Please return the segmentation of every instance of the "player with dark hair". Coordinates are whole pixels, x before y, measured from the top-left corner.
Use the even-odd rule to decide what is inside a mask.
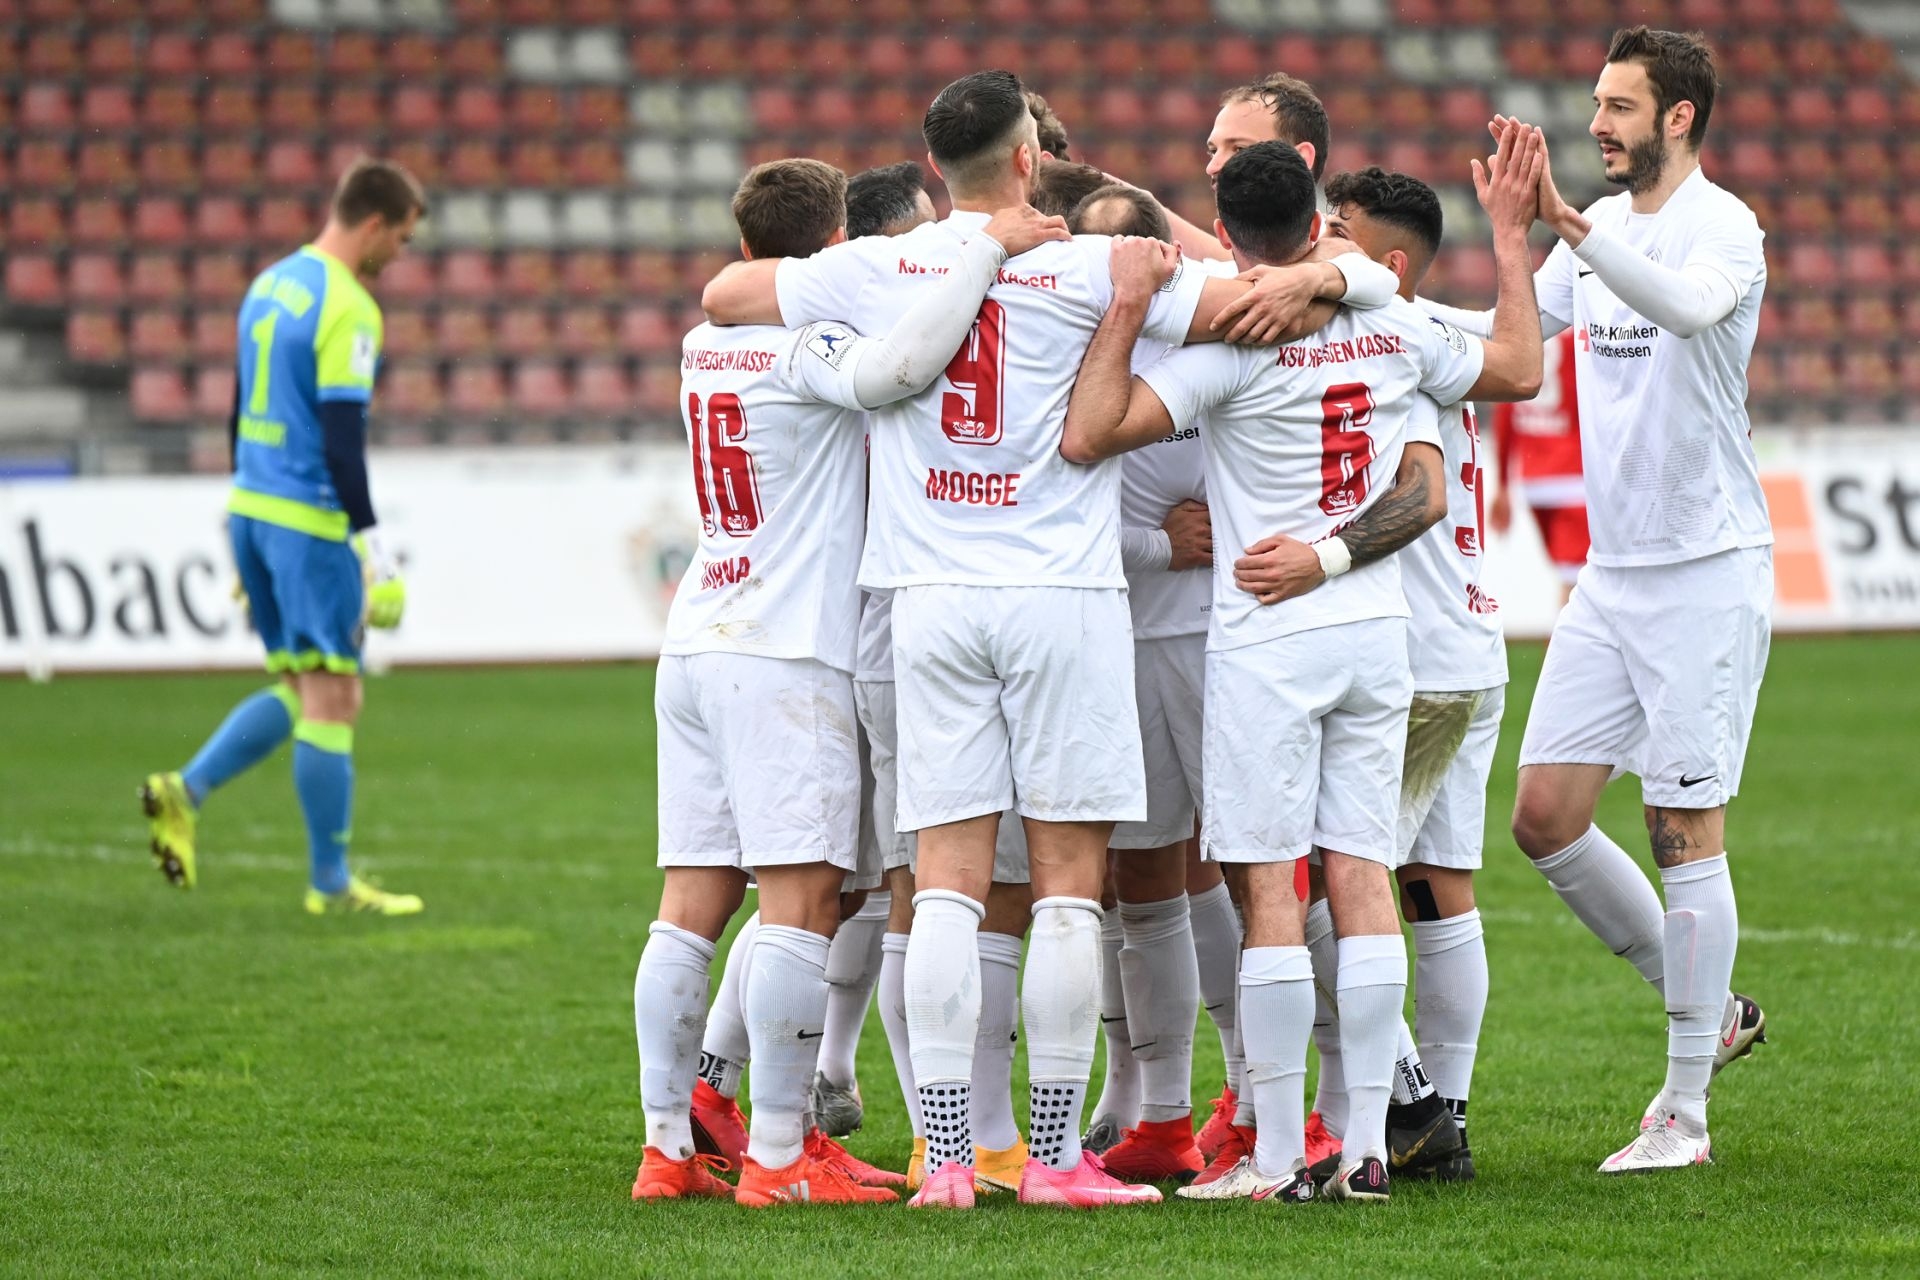
[[[1549,167],[1541,178],[1540,218],[1560,239],[1535,281],[1549,331],[1572,327],[1592,550],[1568,606],[1558,617],[1522,741],[1514,839],[1580,920],[1663,994],[1669,1018],[1667,1079],[1643,1115],[1638,1136],[1600,1166],[1615,1173],[1708,1164],[1707,1091],[1715,1073],[1764,1038],[1765,1016],[1752,1000],[1729,990],[1738,943],[1738,914],[1725,846],[1726,805],[1737,793],[1770,642],[1773,534],[1750,435],[1745,382],[1767,278],[1762,231],[1748,206],[1701,171],[1700,152],[1717,89],[1712,52],[1700,36],[1631,26],[1616,33],[1595,87],[1591,126],[1607,178],[1625,189],[1579,212],[1561,198]],[[1640,775],[1645,823],[1666,906],[1632,858],[1593,822],[1601,791],[1620,770]],[[1470,327],[1483,322],[1473,313],[1446,312]]]
[[[925,174],[917,162],[909,160],[866,170],[849,178],[846,191],[847,235],[851,240],[871,235],[899,235],[936,216],[934,206],[925,188]]]
[[[1071,162],[1070,142],[1064,126],[1045,98],[1035,91],[1027,90],[1025,96],[1029,110],[1036,123],[1038,143],[1042,160]]]
[[[1040,165],[1034,179],[1031,200],[1035,208],[1048,215],[1066,217],[1091,193],[1111,184],[1111,179],[1096,167],[1075,162],[1057,160]]]
[[[238,320],[240,355],[232,420],[234,486],[228,506],[230,539],[254,625],[278,682],[243,701],[182,771],[152,774],[141,789],[153,856],[170,883],[189,889],[197,882],[195,831],[198,809],[213,791],[262,761],[291,735],[295,786],[308,832],[310,870],[304,908],[315,915],[339,910],[403,916],[423,910],[418,896],[386,892],[348,871],[347,856],[352,811],[354,726],[361,707],[360,655],[364,626],[396,627],[406,600],[397,565],[378,537],[366,468],[367,418],[384,335],[381,311],[365,287],[408,245],[428,202],[408,171],[387,161],[361,160],[347,171],[335,192],[328,222],[315,241],[260,273],[247,292]]]
[[[1444,401],[1533,395],[1541,359],[1524,230],[1532,219],[1540,161],[1538,136],[1514,126],[1503,136],[1486,191],[1503,285],[1498,337],[1484,345],[1428,318],[1400,299],[1376,312],[1339,311],[1310,337],[1271,353],[1232,345],[1179,350],[1133,377],[1128,372],[1144,301],[1158,285],[1157,273],[1129,274],[1080,368],[1061,445],[1065,456],[1085,463],[1140,447],[1199,421],[1218,545],[1276,552],[1279,567],[1236,561],[1234,576],[1215,575],[1206,667],[1203,844],[1208,858],[1244,865],[1247,932],[1239,985],[1247,1080],[1260,1120],[1255,1150],[1235,1171],[1182,1195],[1301,1202],[1317,1193],[1304,1156],[1303,1080],[1314,1015],[1314,984],[1294,866],[1311,852],[1322,858],[1338,941],[1338,999],[1351,1120],[1343,1159],[1325,1186],[1333,1198],[1386,1199],[1386,1114],[1408,968],[1389,878],[1412,682],[1396,552],[1443,514],[1438,495],[1375,482],[1398,476],[1417,390]],[[1264,141],[1242,149],[1218,173],[1219,233],[1242,267],[1296,263],[1313,250],[1320,222],[1311,170],[1293,147]]]

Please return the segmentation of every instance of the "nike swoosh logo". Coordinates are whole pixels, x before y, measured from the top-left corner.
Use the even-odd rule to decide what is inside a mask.
[[[1141,1044],[1130,1045],[1131,1050],[1137,1054],[1143,1051],[1147,1048],[1154,1047],[1158,1040]]]
[[[1578,278],[1584,278],[1595,273],[1591,268],[1583,267],[1578,270]]]
[[[1205,1011],[1210,1013],[1225,1007],[1226,1001],[1203,1006]]]
[[[1717,778],[1717,773],[1694,778],[1689,778],[1683,774],[1679,780],[1678,785],[1683,788],[1689,788],[1700,783]]]
[[[802,1041],[813,1038],[819,1038],[824,1035],[824,1031],[812,1032],[800,1031],[796,1033],[798,1039]]]
[[[1102,1024],[1110,1024],[1119,1022],[1123,1022],[1127,1019],[1125,1014],[1115,1017],[1109,1017],[1102,1015],[1100,1019]]]

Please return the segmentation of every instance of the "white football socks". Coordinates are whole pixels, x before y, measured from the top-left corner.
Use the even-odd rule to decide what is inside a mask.
[[[1596,826],[1592,827],[1564,849],[1533,863],[1560,897],[1610,950],[1628,960],[1655,989],[1663,989],[1663,913],[1658,895],[1634,859]]]
[[[1425,1069],[1411,1030],[1401,1016],[1390,1098],[1393,1105],[1406,1105],[1433,1095],[1436,1091]]]
[[[928,1169],[935,1172],[945,1163],[973,1164],[973,1146],[970,1134],[970,1086],[973,1056],[981,1010],[980,964],[977,935],[985,906],[956,891],[920,890],[914,897],[915,914],[905,957],[903,983],[911,1062],[928,1143]]]
[[[1337,997],[1339,958],[1329,904],[1324,898],[1311,904],[1306,917],[1305,940],[1311,956],[1316,1000],[1312,1039],[1320,1062],[1313,1108],[1320,1116],[1328,1135],[1338,1139],[1347,1131],[1348,1105],[1340,1039],[1340,1023]]]
[[[1250,947],[1243,950],[1240,976],[1247,1091],[1254,1099],[1264,1123],[1258,1126],[1254,1157],[1255,1169],[1268,1178],[1285,1176],[1304,1161],[1304,1092],[1307,1046],[1311,1037],[1314,1015],[1313,971],[1310,955],[1306,947]]]
[[[1416,1030],[1421,1057],[1438,1093],[1454,1105],[1469,1099],[1472,1075],[1488,997],[1489,983],[1483,925],[1478,910],[1436,921],[1421,921],[1411,924],[1415,948]]]
[[[1094,1109],[1095,1121],[1107,1120],[1122,1129],[1136,1125],[1140,1120],[1141,1094],[1140,1068],[1132,1052],[1119,956],[1125,939],[1117,910],[1106,914],[1100,925],[1099,996],[1099,1017],[1105,1049],[1105,1070],[1102,1087]]]
[[[721,982],[709,1013],[699,1061],[699,1076],[724,1097],[731,1099],[737,1097],[743,1067],[750,1059],[750,1045],[742,995],[745,968],[760,922],[757,910],[742,925],[731,944],[723,970]]]
[[[996,1151],[1010,1148],[1021,1139],[1013,1111],[1012,1076],[1020,1018],[1018,984],[1022,940],[1016,936],[987,932],[977,934],[981,968],[981,1014],[974,1048],[971,1083],[971,1132],[974,1145]]]
[[[1188,897],[1201,1003],[1214,1023],[1220,1039],[1228,1086],[1237,1094],[1243,1091],[1242,1062],[1236,1030],[1237,991],[1242,929],[1226,885],[1222,883],[1202,893]]]
[[[753,1069],[750,1084],[751,1107],[748,1156],[769,1170],[784,1167],[800,1157],[808,1125],[812,1080],[818,1056],[828,996],[825,973],[830,940],[801,928],[763,924],[758,930],[748,962],[745,999]]]
[[[904,1000],[904,968],[909,935],[890,933],[884,934],[878,990],[878,1002],[883,1026],[886,1032],[899,1084],[908,1114],[913,1137],[925,1137],[918,1094],[914,1079]]]
[[[1233,1061],[1241,1063],[1241,1075],[1236,1087],[1236,1100],[1235,1111],[1231,1122],[1237,1127],[1252,1131],[1257,1129],[1257,1113],[1252,1090],[1246,1087],[1244,1068],[1245,1055],[1244,1042],[1244,1004],[1243,995],[1236,972],[1236,979],[1234,1000],[1235,1016],[1233,1035]],[[1240,961],[1244,964],[1244,951]]]
[[[1186,893],[1162,901],[1119,904],[1124,944],[1119,958],[1133,1054],[1140,1065],[1143,1122],[1163,1122],[1190,1116],[1194,1013],[1199,997],[1199,976]]]
[[[824,1033],[820,1045],[818,1070],[830,1081],[843,1088],[853,1086],[856,1077],[855,1056],[878,975],[882,943],[890,907],[890,893],[870,893],[859,912],[840,923],[830,945],[826,969],[829,994]]]
[[[1403,1011],[1408,967],[1404,941],[1399,933],[1388,935],[1364,935],[1339,939],[1337,999],[1342,1062],[1349,1111],[1343,1137],[1343,1163],[1349,1164],[1368,1156],[1387,1159],[1385,1120],[1391,1091],[1396,1042],[1404,1026]]]
[[[1033,1157],[1055,1168],[1074,1168],[1081,1160],[1080,1126],[1089,1073],[1094,1059],[1100,988],[1101,908],[1097,901],[1056,895],[1035,901],[1022,1000],[1030,1076],[1030,1147]]]
[[[1669,1027],[1669,1066],[1661,1103],[1684,1118],[1704,1125],[1707,1093],[1737,950],[1738,914],[1726,854],[1661,870],[1667,903],[1664,926]]]
[[[639,1058],[639,1081],[646,1131],[646,1144],[679,1161],[693,1155],[690,1112],[715,945],[698,935],[663,922],[654,922],[637,969],[634,990],[635,1024]]]

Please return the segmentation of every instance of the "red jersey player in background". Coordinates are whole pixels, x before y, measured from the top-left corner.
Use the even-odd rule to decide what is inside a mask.
[[[1512,491],[1516,484],[1536,519],[1544,545],[1561,582],[1563,605],[1587,557],[1590,541],[1583,476],[1578,409],[1574,378],[1574,330],[1568,329],[1545,343],[1542,393],[1532,402],[1496,405],[1493,413],[1498,489],[1488,516],[1492,529],[1504,535],[1512,523]]]

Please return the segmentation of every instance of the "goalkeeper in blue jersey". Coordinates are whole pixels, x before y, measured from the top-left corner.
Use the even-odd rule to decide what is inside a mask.
[[[361,281],[374,279],[406,246],[427,206],[420,186],[402,167],[365,159],[348,170],[335,193],[328,223],[317,240],[269,267],[254,280],[240,308],[238,378],[232,422],[234,479],[227,520],[236,565],[275,683],[240,703],[182,771],[152,774],[141,789],[155,859],[170,883],[189,889],[197,882],[194,837],[198,810],[211,792],[261,761],[292,736],[294,780],[309,837],[310,881],[304,904],[311,914],[350,910],[401,916],[422,910],[420,897],[384,892],[348,872],[347,855],[352,803],[354,725],[361,705],[360,656],[363,628],[397,626],[405,605],[404,585],[380,545],[366,470],[367,416],[384,335],[381,312]]]

